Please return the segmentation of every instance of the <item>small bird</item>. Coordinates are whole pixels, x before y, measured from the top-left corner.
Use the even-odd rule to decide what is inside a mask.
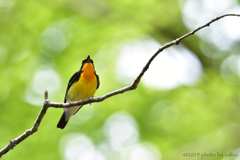
[[[86,58],[82,61],[82,65],[79,71],[76,72],[71,78],[68,83],[68,84],[65,96],[64,103],[70,103],[74,101],[85,100],[90,98],[93,97],[100,84],[98,75],[96,73],[93,62],[93,61],[88,54],[88,57]],[[82,106],[83,105],[79,106],[76,106],[68,108],[64,108],[64,112],[59,122],[58,123],[57,128],[59,128],[63,129],[66,125],[72,115],[75,115]]]

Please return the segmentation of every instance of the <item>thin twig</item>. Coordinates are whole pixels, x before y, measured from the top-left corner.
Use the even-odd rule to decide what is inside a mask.
[[[166,44],[160,48],[158,50],[149,60],[133,83],[121,89],[116,90],[107,94],[103,96],[98,97],[86,100],[76,101],[78,102],[72,102],[71,104],[67,103],[58,103],[50,102],[50,107],[61,108],[66,108],[74,106],[83,105],[96,102],[100,102],[106,99],[115,95],[124,93],[124,92],[136,89],[141,79],[144,74],[148,69],[151,63],[158,54],[164,50],[174,45],[178,45],[181,41],[189,36],[193,35],[196,32],[206,27],[210,26],[210,24],[222,18],[229,16],[235,16],[240,17],[240,14],[225,14],[210,21],[204,25],[199,27],[196,29],[171,42]]]
[[[12,149],[18,144],[37,131],[40,124],[46,112],[49,107],[60,108],[67,108],[80,105],[83,105],[96,102],[100,102],[108,98],[121,93],[132,90],[136,89],[141,79],[144,74],[148,69],[151,63],[158,54],[164,50],[174,45],[178,45],[181,41],[189,36],[193,35],[196,32],[206,27],[210,26],[210,24],[218,20],[228,16],[235,16],[240,17],[240,14],[226,14],[219,17],[217,17],[204,25],[199,27],[196,29],[171,42],[166,44],[160,48],[158,50],[149,60],[145,66],[143,68],[141,72],[134,81],[133,83],[128,86],[125,87],[109,93],[103,96],[98,97],[80,101],[69,103],[60,103],[50,102],[48,98],[48,93],[49,92],[45,91],[45,96],[43,106],[34,124],[31,129],[25,131],[23,134],[9,142],[0,152],[0,157],[5,154],[10,150]]]
[[[23,134],[16,138],[10,141],[7,146],[4,147],[0,152],[0,159],[1,157],[1,156],[5,154],[10,150],[12,149],[18,144],[37,131],[40,124],[43,118],[46,113],[46,112],[49,107],[48,92],[46,89],[45,94],[45,98],[42,109],[41,110],[34,124],[31,129],[26,130]]]

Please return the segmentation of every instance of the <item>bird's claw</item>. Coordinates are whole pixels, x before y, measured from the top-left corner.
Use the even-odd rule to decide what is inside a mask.
[[[94,99],[93,98],[93,97],[89,97],[88,100]],[[91,105],[91,101],[89,104]]]

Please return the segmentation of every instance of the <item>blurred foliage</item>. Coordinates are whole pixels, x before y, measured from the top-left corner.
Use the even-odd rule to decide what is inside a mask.
[[[0,2],[0,105],[0,148],[4,147],[10,140],[17,137],[32,126],[41,108],[44,90],[48,88],[50,101],[63,102],[66,86],[71,75],[80,68],[82,59],[89,55],[93,58],[97,72],[100,77],[101,84],[95,96],[100,96],[125,86],[120,82],[116,78],[115,67],[119,53],[111,54],[102,52],[119,45],[132,39],[138,39],[146,35],[153,37],[163,44],[181,36],[189,31],[184,25],[178,0],[147,0],[137,1],[124,0],[120,1],[114,0],[86,0],[28,1],[5,0]],[[189,159],[183,156],[183,153],[213,153],[218,152],[223,153],[236,152],[240,146],[239,105],[240,107],[239,83],[232,85],[225,82],[220,75],[220,68],[224,58],[230,55],[232,51],[225,51],[226,55],[216,59],[207,57],[202,52],[199,45],[200,41],[206,45],[209,50],[216,52],[217,48],[211,47],[210,43],[203,41],[196,36],[192,36],[181,42],[196,55],[203,65],[203,75],[196,85],[188,86],[183,86],[170,90],[163,90],[147,87],[141,82],[136,90],[112,97],[100,103],[84,106],[77,115],[73,117],[70,122],[63,131],[56,128],[57,123],[62,113],[62,109],[50,108],[44,118],[37,132],[28,138],[1,158],[5,160],[25,159],[43,160],[64,159],[64,145],[61,138],[70,133],[81,133],[87,135],[96,145],[106,139],[102,129],[107,118],[116,112],[123,111],[127,112],[136,120],[139,130],[139,141],[151,143],[159,149],[163,159]],[[44,84],[53,79],[47,72],[50,67],[56,75],[54,80],[60,81],[57,86],[55,81],[50,85]],[[40,71],[49,77],[35,76]],[[90,118],[81,119],[81,116],[91,114]],[[204,159],[219,159],[216,157]],[[44,82],[41,87],[40,82]]]

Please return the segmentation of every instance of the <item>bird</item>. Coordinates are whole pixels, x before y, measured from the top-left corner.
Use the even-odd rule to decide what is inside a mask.
[[[70,78],[66,91],[64,101],[64,103],[70,103],[75,101],[84,100],[88,99],[93,97],[97,89],[99,88],[100,84],[99,77],[96,73],[93,61],[90,57],[90,55],[89,54],[87,58],[83,59],[81,68]],[[82,106],[83,105],[79,106],[76,106],[68,108],[64,108],[64,111],[57,125],[57,128],[64,129],[70,118],[77,113]]]

